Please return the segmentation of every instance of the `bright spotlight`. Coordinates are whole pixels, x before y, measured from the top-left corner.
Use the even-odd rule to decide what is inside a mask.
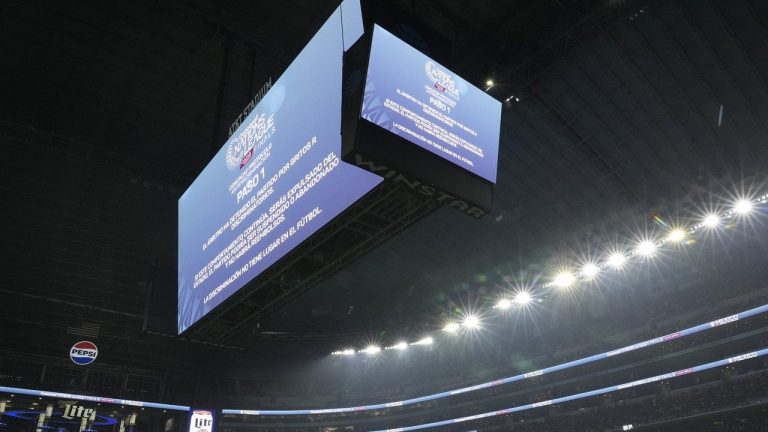
[[[599,267],[596,265],[592,263],[587,263],[582,267],[581,272],[581,273],[585,278],[590,279],[594,278],[599,272]]]
[[[738,214],[745,215],[749,213],[753,210],[753,204],[748,200],[746,200],[742,199],[737,202],[734,207],[734,211]]]
[[[497,308],[501,310],[507,310],[511,308],[513,304],[511,300],[507,299],[502,299],[497,302],[496,307]]]
[[[381,350],[382,349],[378,346],[374,345],[369,345],[371,346],[366,347],[363,351],[368,354],[371,355],[379,353]]]
[[[399,342],[393,346],[394,349],[403,350],[408,348],[408,344],[405,342]]]
[[[355,354],[355,350],[353,349],[343,349],[345,350],[336,351],[331,354],[334,355],[351,356]]]
[[[720,218],[717,214],[710,214],[706,216],[705,216],[702,222],[704,226],[709,228],[713,228],[717,227],[720,223],[721,219]]]
[[[486,85],[489,87],[490,87],[494,85],[494,81],[489,79],[489,80],[486,81]]]
[[[422,339],[412,343],[411,345],[431,345],[434,343],[434,339],[433,338],[428,336],[429,337],[422,338]]]
[[[531,302],[532,301],[532,297],[529,293],[525,291],[520,291],[522,292],[517,293],[515,297],[515,302],[521,305],[525,305]]]
[[[450,333],[454,333],[458,331],[460,327],[461,326],[457,323],[453,322],[448,322],[443,328],[444,331]]]
[[[637,245],[636,251],[639,255],[647,257],[653,256],[655,254],[657,246],[653,241],[644,241]]]
[[[678,228],[671,230],[667,237],[667,240],[671,242],[679,242],[685,239],[686,235],[686,234],[685,230]]]
[[[622,268],[626,262],[626,258],[625,255],[619,252],[617,252],[610,255],[607,262],[610,266],[616,269]]]
[[[465,327],[471,329],[475,329],[479,328],[480,324],[480,321],[478,317],[472,315],[468,315],[463,321],[464,328]]]
[[[575,276],[571,272],[565,271],[557,274],[554,280],[554,285],[561,288],[566,288],[572,286],[575,281]]]

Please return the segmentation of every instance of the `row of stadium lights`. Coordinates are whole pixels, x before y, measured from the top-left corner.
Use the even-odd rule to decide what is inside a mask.
[[[624,252],[617,250],[610,252],[603,262],[590,262],[585,264],[578,270],[562,270],[555,274],[551,282],[543,284],[541,288],[557,288],[566,289],[571,287],[580,281],[588,282],[597,277],[603,270],[610,269],[617,271],[622,270],[630,259],[637,257],[644,259],[653,258],[661,247],[670,244],[680,244],[694,234],[704,229],[711,230],[718,228],[724,221],[737,217],[747,216],[753,212],[757,204],[768,204],[768,193],[754,200],[741,199],[734,203],[730,210],[720,213],[710,213],[701,218],[700,222],[687,228],[681,227],[675,227],[669,230],[664,238],[657,240],[648,239],[640,241],[630,252]],[[412,346],[428,346],[434,344],[434,339],[428,336],[415,342],[400,342],[394,345],[382,348],[377,345],[370,345],[362,349],[346,349],[333,352],[332,355],[341,356],[352,356],[359,353],[371,355],[375,355],[383,350],[404,350]],[[469,330],[478,330],[481,326],[481,320],[477,315],[468,314],[460,321],[449,321],[443,326],[442,331],[448,334],[456,334],[463,328]],[[523,307],[534,301],[532,294],[526,290],[520,290],[511,298],[502,298],[495,304],[494,309],[506,311],[516,306]]]
[[[383,350],[404,350],[411,346],[428,346],[434,344],[434,339],[428,336],[417,341],[409,343],[405,342],[400,342],[391,346],[384,347]],[[382,351],[382,347],[375,345],[369,345],[368,347],[359,350],[351,349],[340,350],[332,353],[334,355],[342,355],[349,356],[354,355],[357,353],[376,354]]]

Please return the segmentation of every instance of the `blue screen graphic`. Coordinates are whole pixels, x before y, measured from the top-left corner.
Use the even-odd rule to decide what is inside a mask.
[[[501,113],[501,103],[380,27],[374,26],[373,37],[361,116],[366,119],[431,152],[491,182],[496,181]]]
[[[333,14],[179,200],[178,329],[180,334],[376,186],[382,179],[378,176],[341,161],[341,114],[342,58],[345,44],[351,46],[350,34],[342,34],[342,11],[346,22],[355,19],[347,11],[360,8],[339,7]]]

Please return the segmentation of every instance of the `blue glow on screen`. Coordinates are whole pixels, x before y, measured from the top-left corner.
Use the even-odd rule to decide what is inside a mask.
[[[341,161],[341,112],[342,58],[345,46],[353,42],[349,34],[342,36],[342,7],[338,7],[322,27],[179,200],[178,329],[180,333],[196,322],[380,183],[380,177]],[[348,27],[356,28],[353,14],[360,8],[346,5],[344,19]]]
[[[362,117],[439,156],[491,182],[496,182],[501,116],[501,103],[446,68],[400,40],[379,26],[374,26],[373,38],[361,113]]]

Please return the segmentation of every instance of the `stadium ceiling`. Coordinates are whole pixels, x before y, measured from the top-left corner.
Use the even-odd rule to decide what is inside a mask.
[[[498,178],[493,213],[478,221],[448,208],[419,207],[395,190],[384,192],[377,215],[344,229],[379,233],[373,247],[339,261],[333,248],[307,252],[316,267],[332,269],[309,281],[277,275],[276,289],[286,292],[285,302],[266,309],[261,298],[247,299],[223,320],[224,326],[179,339],[146,331],[149,299],[158,291],[175,290],[176,200],[225,139],[229,125],[268,78],[276,79],[338,2],[334,1],[205,1],[155,0],[112,4],[26,1],[0,3],[2,101],[0,119],[3,234],[0,297],[0,339],[5,351],[48,354],[50,346],[63,346],[82,335],[115,347],[113,361],[173,368],[175,358],[186,356],[191,349],[269,350],[263,339],[283,335],[302,339],[296,352],[303,352],[309,340],[370,331],[420,319],[488,288],[483,282],[496,275],[546,263],[554,251],[609,232],[631,216],[674,207],[695,195],[764,175],[768,154],[768,5],[758,1],[635,1],[394,1],[397,6],[423,20],[453,43],[452,68],[480,86],[493,79],[489,93],[505,102]],[[399,219],[398,209],[412,205],[410,218]],[[124,360],[137,351],[150,353],[146,358]],[[242,319],[247,325],[226,327]]]

